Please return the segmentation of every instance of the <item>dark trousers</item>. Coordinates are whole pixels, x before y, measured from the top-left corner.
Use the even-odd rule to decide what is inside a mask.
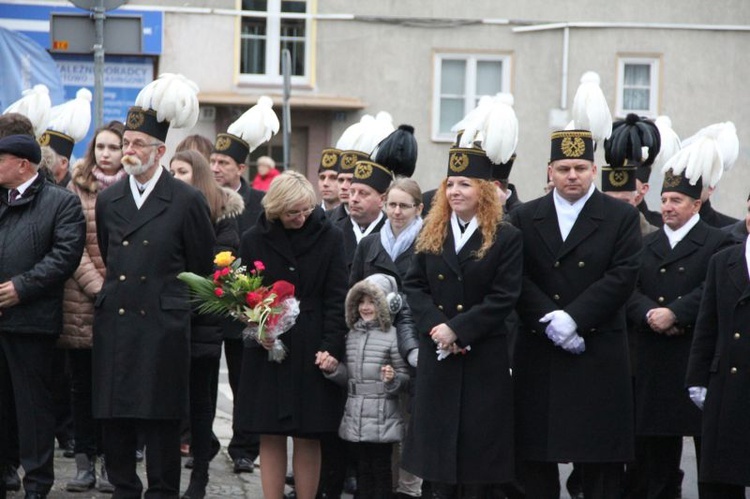
[[[321,467],[319,489],[318,497],[325,493],[325,497],[335,499],[340,497],[342,493],[345,479],[347,475],[347,470],[352,461],[352,457],[346,442],[339,437],[337,433],[325,433],[321,435]]]
[[[66,446],[70,440],[74,439],[74,424],[72,412],[71,393],[71,367],[69,363],[68,350],[65,349],[55,348],[53,364],[53,370],[55,375],[53,379],[52,392],[56,424],[55,431],[55,436],[58,442],[61,447]]]
[[[391,457],[393,450],[393,444],[385,443],[358,442],[350,444],[350,449],[357,461],[357,498],[362,499],[370,499],[391,498],[393,485],[391,463]]]
[[[676,473],[680,466],[683,440],[682,436],[637,436],[636,443],[635,488],[630,494],[635,499],[671,499],[675,497],[677,490],[677,484],[675,480]]]
[[[101,454],[101,430],[100,423],[92,417],[92,349],[71,349],[68,353],[71,371],[71,394],[73,410],[73,418],[75,438],[75,454],[84,454],[91,456]]]
[[[588,499],[620,499],[622,490],[623,463],[575,463],[580,470],[584,496]],[[519,480],[526,493],[526,497],[530,499],[559,499],[560,493],[559,472],[557,463],[522,461],[517,465]]]
[[[208,464],[212,456],[211,446],[213,437],[212,430],[216,408],[215,389],[218,383],[220,358],[192,358],[190,368],[190,411],[191,449],[196,465]]]
[[[254,461],[257,457],[259,453],[260,440],[259,435],[243,430],[240,425],[233,423],[238,420],[235,413],[232,424],[233,435],[228,447],[228,452],[231,458],[234,460],[244,457]],[[242,358],[244,350],[244,344],[242,339],[225,339],[224,344],[224,351],[227,364],[229,381],[235,402],[236,408],[239,391],[239,382],[241,375]]]
[[[135,452],[138,444],[138,434],[142,434],[146,447],[146,471],[148,482],[148,488],[145,494],[146,499],[173,499],[179,497],[181,465],[180,446],[180,420],[149,420],[122,418],[101,419],[106,466],[109,479],[115,488],[113,499],[140,498],[144,487],[136,472]]]
[[[740,485],[717,483],[713,483],[699,482],[699,495],[700,499],[745,499],[745,487]]]
[[[54,408],[51,388],[55,374],[53,370],[53,359],[55,351],[55,338],[50,336],[18,334],[0,334],[0,407],[11,406],[15,403],[20,463],[25,471],[23,482],[26,492],[33,491],[46,494],[54,483],[54,470],[53,466],[55,419]],[[0,462],[11,463],[13,450],[12,434],[4,432],[4,437],[0,443]]]

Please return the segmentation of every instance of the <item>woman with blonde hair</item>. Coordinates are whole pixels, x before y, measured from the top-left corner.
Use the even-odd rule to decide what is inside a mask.
[[[317,492],[320,470],[320,435],[337,431],[343,411],[342,393],[334,383],[325,379],[321,370],[333,370],[342,356],[347,327],[344,321],[344,303],[347,290],[347,275],[344,264],[342,233],[325,216],[310,182],[300,173],[287,171],[275,178],[263,200],[264,211],[255,226],[243,234],[239,254],[243,262],[263,262],[264,283],[269,285],[278,280],[285,280],[295,285],[295,296],[300,302],[300,314],[295,324],[282,338],[289,351],[287,357],[281,362],[269,361],[266,349],[271,348],[272,343],[254,344],[244,351],[235,423],[245,431],[260,434],[261,478],[264,498],[269,499],[283,498],[287,459],[287,437],[292,437],[294,446],[293,467],[297,498],[313,499]]]
[[[490,486],[513,481],[514,476],[513,417],[513,398],[508,356],[506,318],[513,309],[520,292],[522,267],[522,245],[519,230],[502,222],[503,211],[491,179],[492,165],[482,149],[474,147],[470,149],[452,149],[447,178],[442,182],[415,246],[415,255],[404,284],[419,334],[419,372],[410,429],[404,446],[402,466],[406,470],[431,482],[432,498],[482,498]]]

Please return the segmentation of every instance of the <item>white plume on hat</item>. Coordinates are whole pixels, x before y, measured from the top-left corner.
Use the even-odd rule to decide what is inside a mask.
[[[256,104],[246,111],[226,129],[228,133],[240,138],[248,143],[250,153],[262,144],[268,141],[279,131],[280,125],[278,118],[272,108],[273,102],[271,98],[267,96],[261,96]]]
[[[663,172],[672,169],[675,174],[681,174],[684,170],[684,175],[692,185],[696,184],[698,179],[702,177],[704,185],[715,187],[720,179],[724,171],[731,169],[739,154],[739,143],[734,124],[728,121],[707,126],[692,136],[682,142],[683,148],[664,165]]]
[[[51,100],[49,96],[49,89],[43,84],[37,84],[33,88],[23,91],[21,98],[8,106],[2,114],[17,113],[24,115],[31,121],[36,136],[40,137],[47,128],[50,116],[51,107]]]
[[[170,121],[170,126],[176,128],[191,128],[196,124],[199,114],[199,106],[197,95],[199,88],[197,84],[180,74],[162,73],[158,78],[147,85],[140,91],[135,101],[135,105],[145,109],[156,110],[158,122]]]
[[[681,150],[682,144],[679,137],[672,127],[671,119],[667,116],[661,115],[655,121],[661,140],[661,147],[658,155],[654,162],[654,167],[661,168],[667,163],[667,161]]]
[[[688,146],[702,137],[708,137],[716,140],[716,144],[720,152],[724,170],[729,171],[734,165],[739,155],[739,141],[734,123],[730,121],[726,121],[706,126],[694,134],[683,141],[683,146]]]
[[[87,88],[82,88],[77,91],[75,98],[57,106],[52,107],[50,114],[50,120],[47,128],[62,133],[71,137],[76,143],[85,138],[89,130],[91,122],[91,108],[92,94]]]
[[[507,162],[512,156],[515,151],[518,140],[518,120],[513,109],[514,99],[512,94],[500,92],[494,96],[486,96],[481,98],[477,106],[451,129],[455,131],[463,131],[458,146],[462,148],[471,148],[478,142],[491,162],[495,164],[501,164]]]
[[[360,121],[349,126],[342,134],[336,144],[336,148],[343,151],[350,150],[358,151],[369,155],[373,152],[377,145],[395,130],[391,115],[385,111],[381,111],[374,117],[368,113],[361,117]]]
[[[359,136],[354,142],[351,149],[363,152],[370,155],[381,141],[390,135],[395,129],[392,117],[388,112],[384,111],[378,112],[373,120],[367,120],[364,124],[363,132]]]
[[[476,107],[469,112],[466,116],[451,128],[451,132],[463,132],[461,141],[458,147],[471,147],[475,140],[481,141],[481,125],[486,121],[486,117],[489,111],[489,107],[493,100],[493,96],[486,95],[481,97]],[[467,137],[465,141],[463,137]]]
[[[600,87],[600,77],[596,72],[588,71],[580,78],[580,83],[575,95],[572,108],[573,124],[575,129],[587,130],[591,132],[594,141],[599,142],[611,136],[612,128],[612,117],[605,97]]]
[[[344,131],[336,143],[336,149],[343,150],[354,150],[354,145],[359,139],[365,130],[368,122],[374,120],[374,117],[368,114],[366,114],[361,117],[359,122],[353,124],[348,127]]]

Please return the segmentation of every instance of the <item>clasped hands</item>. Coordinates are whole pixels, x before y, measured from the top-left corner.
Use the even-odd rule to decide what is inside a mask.
[[[573,354],[582,354],[585,350],[585,340],[576,333],[577,325],[570,315],[562,310],[555,310],[542,317],[539,322],[544,323],[549,323],[546,327],[545,332],[549,339],[557,346]]]
[[[653,331],[670,336],[683,334],[684,330],[676,326],[676,316],[669,308],[665,307],[651,309],[647,312],[646,319],[649,326]]]
[[[315,365],[319,367],[323,371],[327,373],[331,373],[335,371],[339,363],[337,359],[331,355],[330,355],[328,351],[317,351],[315,359]]]

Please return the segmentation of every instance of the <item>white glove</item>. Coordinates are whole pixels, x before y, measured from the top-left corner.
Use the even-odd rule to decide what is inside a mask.
[[[546,335],[550,338],[556,346],[561,346],[568,340],[571,335],[575,334],[577,327],[576,323],[569,314],[562,310],[555,310],[542,317],[539,322],[549,322],[545,330]]]
[[[411,350],[408,354],[407,359],[408,364],[413,367],[417,369],[418,357],[418,349],[416,348]]]
[[[562,348],[571,353],[576,354],[582,354],[585,350],[585,340],[576,333],[573,333],[561,346]]]
[[[703,410],[704,403],[707,391],[707,387],[698,386],[694,386],[688,388],[690,398],[692,401],[699,409]]]

